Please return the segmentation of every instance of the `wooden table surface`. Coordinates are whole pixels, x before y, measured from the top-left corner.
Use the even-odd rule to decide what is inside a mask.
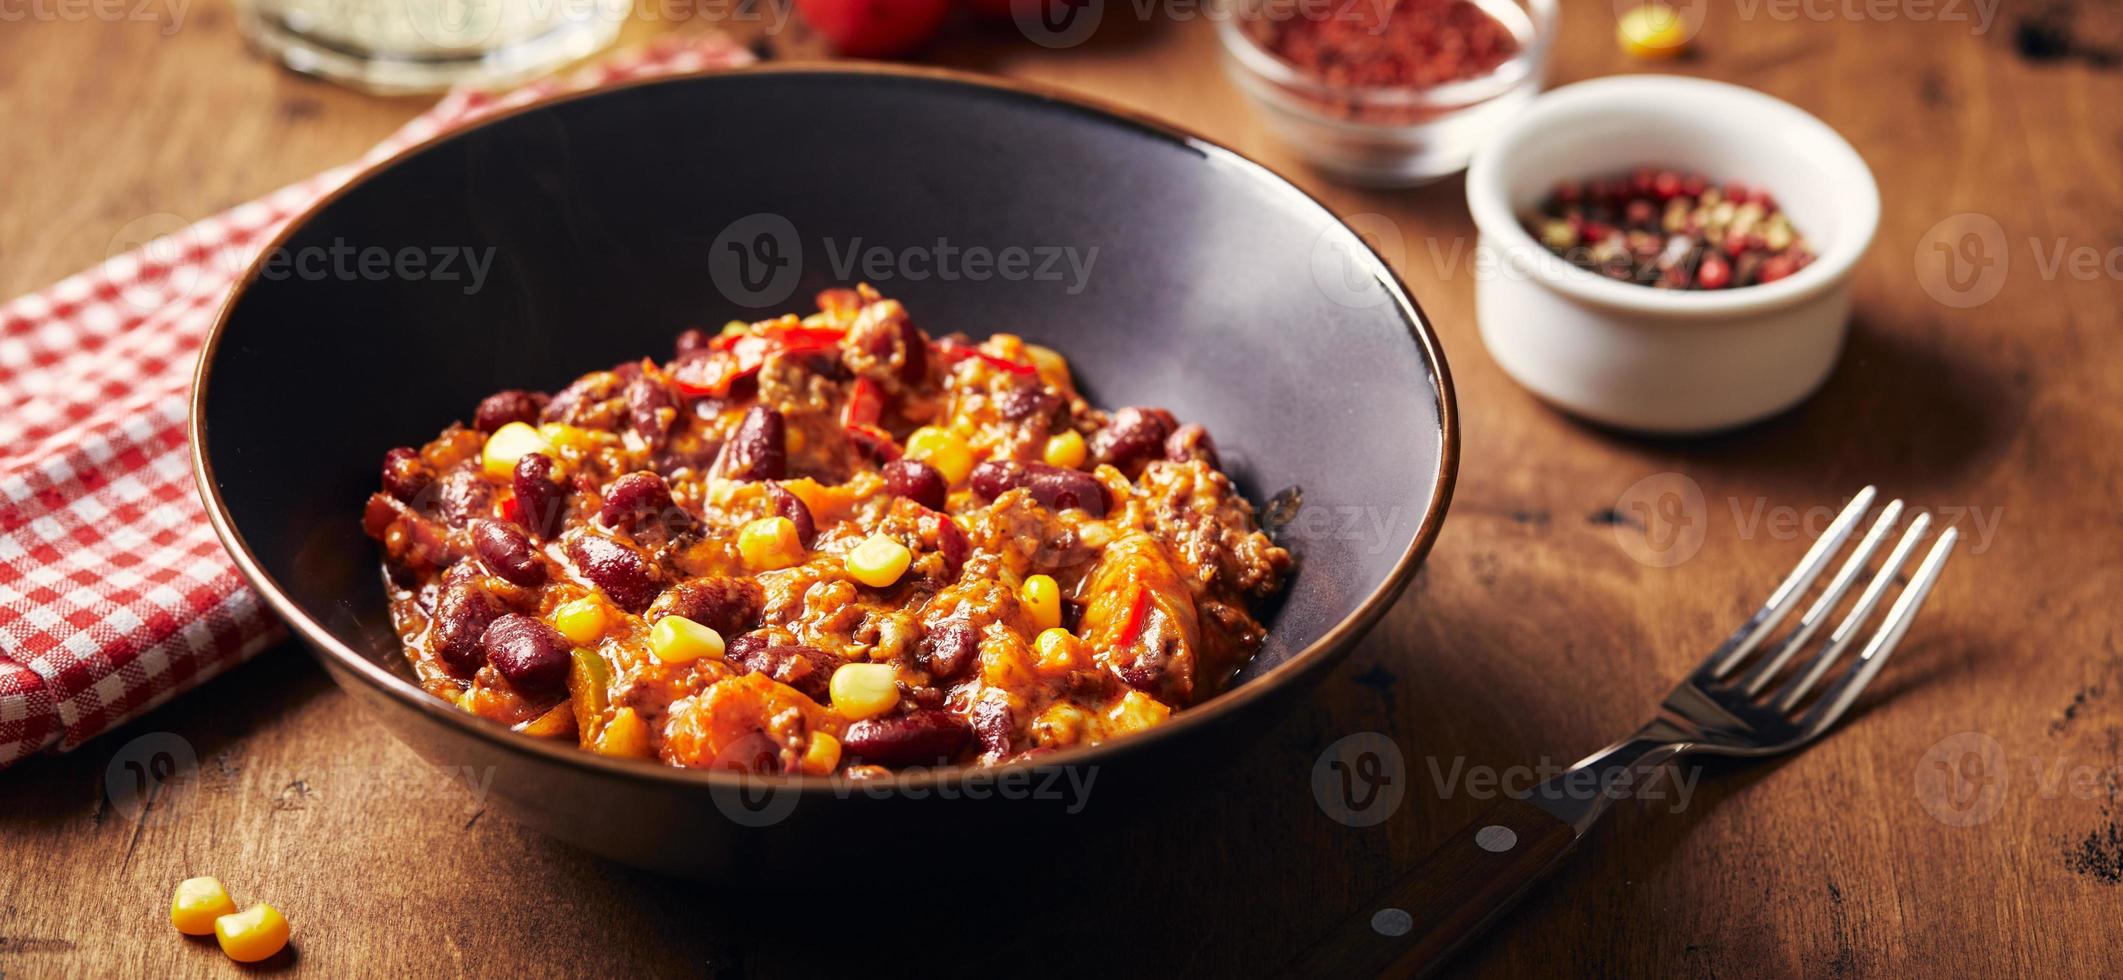
[[[1473,314],[1472,232],[1457,181],[1391,194],[1338,188],[1306,173],[1276,147],[1216,68],[1214,32],[1202,20],[1134,22],[1124,4],[1090,45],[1058,53],[959,24],[934,60],[1058,83],[1163,115],[1256,155],[1368,224],[1434,319],[1457,377],[1465,446],[1457,496],[1436,551],[1403,601],[1324,686],[1185,811],[1088,843],[1092,861],[911,909],[864,895],[858,870],[821,882],[834,896],[774,915],[746,882],[679,883],[622,869],[528,833],[382,735],[301,651],[287,645],[86,748],[0,773],[0,975],[232,974],[212,944],[183,941],[162,919],[173,882],[214,872],[245,897],[272,899],[295,923],[294,953],[273,964],[309,972],[520,974],[745,972],[778,976],[881,966],[940,949],[951,969],[1255,974],[1288,957],[1480,809],[1512,767],[1564,763],[1621,733],[1798,558],[1824,512],[1870,481],[1968,534],[1917,629],[1843,732],[1787,762],[1688,770],[1690,794],[1622,804],[1556,877],[1454,965],[1465,973],[1731,976],[2123,973],[2123,658],[2116,647],[2123,378],[2118,326],[2123,78],[2115,69],[2116,15],[2065,3],[1998,11],[1995,21],[1883,19],[1878,10],[1980,12],[1959,4],[1828,7],[1822,19],[1772,4],[1717,5],[1684,72],[1740,81],[1799,104],[1846,134],[1881,177],[1884,221],[1857,275],[1855,331],[1826,389],[1784,417],[1713,440],[1648,441],[1591,430],[1544,407],[1505,378],[1480,346]],[[95,262],[154,222],[204,216],[356,155],[424,104],[366,97],[287,74],[242,53],[224,0],[197,0],[178,24],[35,19],[0,29],[0,295],[25,292]],[[1405,799],[1391,820],[1359,829],[1331,820],[1310,791],[1315,760],[1336,739],[1372,731],[1398,743]],[[202,761],[197,791],[142,812],[104,799],[105,770],[128,741],[157,732],[184,739]],[[1612,45],[1608,4],[1570,4],[1554,80],[1642,70]],[[1930,246],[1985,229],[2003,288],[1982,305],[1948,305],[1966,275]],[[1645,523],[1632,504],[1693,484],[1701,503]],[[1677,565],[1637,560],[1675,531],[1702,533],[1699,551]],[[768,40],[778,53],[813,49],[795,27]]]

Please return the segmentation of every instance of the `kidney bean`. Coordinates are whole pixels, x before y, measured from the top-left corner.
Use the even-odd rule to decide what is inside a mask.
[[[844,749],[864,762],[892,766],[949,762],[974,735],[966,721],[945,710],[923,709],[899,715],[861,720],[850,725],[842,740]]]
[[[1005,420],[1016,421],[1050,417],[1062,408],[1062,399],[1059,393],[1050,388],[1029,384],[1024,384],[999,393],[996,397],[997,409]]]
[[[474,412],[474,427],[483,432],[491,432],[510,422],[536,423],[546,402],[546,395],[523,390],[505,390],[489,396],[479,403]]]
[[[630,527],[640,518],[664,516],[674,521],[683,519],[683,512],[675,510],[671,490],[664,478],[652,472],[639,471],[620,476],[602,490],[604,501],[597,519],[606,526],[617,529]]]
[[[799,541],[806,548],[811,547],[816,537],[816,523],[808,507],[801,498],[778,483],[769,482],[766,486],[766,492],[777,514],[789,520],[795,527]]]
[[[527,615],[510,614],[497,617],[483,632],[480,643],[488,661],[511,687],[527,697],[545,699],[558,697],[565,693],[570,663],[570,644],[559,632],[542,620]]]
[[[440,514],[446,523],[454,527],[464,527],[472,520],[492,513],[493,488],[474,470],[460,469],[448,473],[439,480],[437,493]]]
[[[1212,438],[1204,426],[1191,423],[1180,427],[1167,438],[1164,445],[1165,459],[1177,462],[1199,460],[1205,463],[1212,469],[1221,469],[1219,456]]]
[[[945,506],[947,495],[947,484],[939,471],[925,462],[909,459],[898,459],[885,464],[881,469],[887,491],[894,495],[904,497],[932,510],[941,511]]]
[[[724,660],[734,665],[741,665],[746,663],[761,650],[774,644],[771,636],[763,631],[755,631],[732,637],[726,637]]]
[[[675,343],[675,354],[681,357],[694,352],[707,350],[710,346],[713,338],[703,330],[696,328],[691,328],[679,333]]]
[[[577,533],[568,537],[566,551],[587,579],[603,590],[617,604],[630,612],[641,612],[656,598],[660,591],[657,572],[639,550],[614,540],[589,533]]]
[[[938,681],[955,679],[972,667],[977,658],[979,637],[970,626],[961,622],[950,622],[928,631],[918,643],[915,652],[916,663]]]
[[[964,533],[953,519],[940,513],[924,515],[924,532],[933,530],[938,551],[944,559],[946,576],[955,579],[970,553],[970,544]]]
[[[1176,421],[1169,412],[1159,408],[1127,407],[1116,412],[1107,426],[1092,437],[1090,448],[1096,460],[1125,470],[1134,462],[1159,456],[1167,439],[1177,427]]]
[[[829,702],[829,684],[832,674],[846,662],[841,658],[809,646],[771,644],[757,634],[748,634],[735,644],[725,644],[725,662],[745,672],[758,672],[789,686],[822,704]]]
[[[557,532],[566,512],[567,486],[553,478],[554,460],[543,453],[528,453],[518,459],[512,478],[512,485],[516,496],[518,516],[528,529],[540,537],[550,537]]]
[[[740,481],[778,480],[786,477],[786,437],[785,420],[779,411],[758,404],[749,409],[721,452],[716,469],[724,477]]]
[[[484,588],[473,582],[457,582],[445,587],[437,602],[433,630],[436,651],[445,664],[460,676],[469,676],[483,664],[485,655],[481,640],[484,630],[504,612],[498,601]]]
[[[632,427],[652,449],[660,449],[668,437],[669,431],[678,416],[678,400],[670,389],[657,378],[645,372],[635,374],[628,382],[625,391],[629,420]]]
[[[407,447],[397,447],[385,453],[382,470],[382,486],[391,496],[407,504],[415,504],[418,497],[432,485],[437,474],[421,457],[417,450]]]
[[[475,548],[484,563],[498,576],[518,586],[534,588],[544,585],[548,574],[545,564],[526,535],[514,525],[494,520],[474,521],[472,528]]]
[[[1010,755],[1015,727],[1012,709],[1008,704],[995,701],[981,701],[974,705],[972,711],[972,728],[984,751],[999,757]]]
[[[1008,490],[1023,487],[1044,506],[1054,509],[1077,508],[1095,517],[1105,516],[1107,505],[1104,488],[1090,473],[1037,463],[1026,463],[1008,460],[989,460],[977,465],[970,476],[970,484],[977,494],[991,500]]]
[[[904,360],[900,372],[900,379],[910,385],[916,384],[926,377],[928,362],[927,342],[919,330],[908,319],[902,319],[898,325]]]
[[[684,580],[662,592],[642,615],[650,625],[667,616],[677,615],[709,627],[726,636],[733,636],[752,627],[760,615],[764,600],[763,589],[757,582],[748,578],[711,576]]]

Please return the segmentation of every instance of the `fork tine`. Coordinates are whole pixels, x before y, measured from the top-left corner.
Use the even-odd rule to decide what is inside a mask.
[[[1906,633],[1936,581],[1957,540],[1957,529],[1949,528],[1942,532],[1910,583],[1898,598],[1880,629],[1869,642],[1852,671],[1824,694],[1804,717],[1803,728],[1810,735],[1819,733],[1839,719],[1878,673]]]
[[[1868,564],[1890,529],[1898,522],[1904,505],[1898,498],[1886,506],[1858,546],[1839,569],[1823,592],[1801,617],[1797,629],[1777,645],[1766,659],[1750,670],[1739,683],[1748,697],[1756,696],[1780,673],[1796,652],[1807,645],[1831,612],[1836,608]]]
[[[1834,520],[1820,539],[1813,545],[1790,575],[1754,615],[1705,659],[1697,671],[1714,681],[1725,676],[1760,643],[1763,638],[1781,622],[1847,539],[1876,496],[1876,488],[1868,485],[1860,491]]]
[[[1929,525],[1929,514],[1919,514],[1862,593],[1853,608],[1832,632],[1826,647],[1793,678],[1779,689],[1771,702],[1778,710],[1789,712],[1827,674],[1848,647],[1854,643],[1860,631],[1920,542]]]

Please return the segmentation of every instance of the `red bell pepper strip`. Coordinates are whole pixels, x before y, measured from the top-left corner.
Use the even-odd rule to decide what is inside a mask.
[[[936,348],[953,364],[969,359],[977,359],[994,367],[1011,373],[1028,376],[1037,375],[1037,369],[1032,365],[1010,360],[985,353],[953,341],[937,341]]]
[[[731,333],[720,335],[709,344],[716,363],[722,370],[707,384],[680,379],[675,382],[681,392],[692,397],[726,395],[735,381],[758,371],[770,356],[829,352],[836,350],[845,331],[827,328],[785,327],[769,329],[766,333]]]
[[[1123,647],[1133,644],[1140,636],[1146,621],[1149,606],[1150,592],[1147,586],[1138,584],[1130,604],[1117,645]]]
[[[847,427],[876,426],[882,416],[883,404],[883,394],[877,383],[866,377],[858,377],[852,385],[848,399],[844,405],[841,420],[842,425]]]

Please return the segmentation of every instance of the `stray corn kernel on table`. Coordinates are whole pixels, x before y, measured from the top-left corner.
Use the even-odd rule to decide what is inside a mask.
[[[2077,502],[2123,480],[2113,448],[2123,381],[2112,281],[2041,277],[2025,244],[2107,247],[2123,189],[2061,176],[2108,173],[2123,132],[2123,77],[2073,53],[2041,62],[2014,49],[2021,10],[2001,10],[1986,32],[1965,21],[1749,20],[1713,4],[1692,52],[1660,69],[1744,82],[1804,106],[1844,132],[1883,177],[1884,227],[1858,278],[1858,323],[1838,372],[1808,405],[1751,431],[1705,442],[1648,444],[1588,431],[1544,409],[1483,355],[1474,315],[1474,243],[1457,181],[1399,194],[1340,189],[1296,168],[1222,77],[1207,20],[1136,22],[1111,3],[1097,39],[1057,51],[961,25],[929,57],[1055,83],[1177,121],[1284,170],[1379,243],[1439,329],[1459,391],[1467,449],[1450,521],[1410,595],[1290,719],[1238,753],[1186,813],[1095,838],[1055,841],[1077,859],[1033,881],[996,866],[991,888],[944,894],[899,881],[798,908],[754,900],[746,890],[633,874],[548,841],[487,807],[478,773],[437,771],[391,740],[298,649],[286,645],[78,751],[0,772],[0,972],[13,977],[230,975],[217,944],[175,936],[167,911],[177,882],[206,874],[286,914],[291,942],[264,970],[323,974],[601,974],[801,976],[868,971],[914,936],[953,935],[948,972],[994,968],[983,952],[1037,943],[1039,972],[1112,972],[1123,943],[1128,973],[1253,975],[1282,962],[1483,807],[1513,765],[1589,752],[1702,652],[1696,642],[1804,550],[1785,525],[1870,478],[1921,506],[2001,514],[1933,594],[1926,642],[1899,652],[1879,704],[1826,744],[1768,773],[1721,772],[1687,797],[1624,806],[1598,842],[1450,968],[1451,976],[1550,975],[1562,964],[1619,975],[1926,975],[2116,975],[2115,873],[2101,862],[2117,810],[2098,776],[2115,766],[2123,674],[2112,648],[2113,516]],[[196,0],[179,29],[29,19],[0,32],[5,171],[0,187],[0,293],[17,296],[105,258],[113,236],[146,214],[198,218],[354,157],[426,104],[369,98],[283,74],[242,56],[226,0]],[[1912,280],[1917,248],[1935,224],[1963,212],[1991,215],[2012,237],[2011,276],[1986,306],[1942,306]],[[1385,735],[1402,752],[1402,801],[1391,818],[1362,828],[1337,822],[1315,794],[1315,765],[1339,738]],[[1617,502],[1636,481],[1679,472],[1697,483],[1707,503],[1697,558],[1667,570],[1628,557],[1645,532]],[[1959,824],[1916,776],[1963,732],[1994,740],[2010,771]],[[103,789],[112,764],[139,738],[178,739],[197,757],[196,778],[143,806],[120,806]],[[1566,9],[1554,83],[1643,68],[1616,46],[1611,9],[1595,3]],[[2092,772],[2091,795],[2044,791],[2025,772]],[[765,41],[779,55],[816,53],[795,25]],[[2038,595],[2037,614],[2018,615],[1995,596]],[[829,887],[871,879],[877,869],[849,867]],[[926,859],[949,842],[893,843]],[[1575,689],[1551,681],[1566,669],[1589,676]],[[1329,342],[1291,326],[1293,348]],[[630,21],[632,38],[669,26]]]

